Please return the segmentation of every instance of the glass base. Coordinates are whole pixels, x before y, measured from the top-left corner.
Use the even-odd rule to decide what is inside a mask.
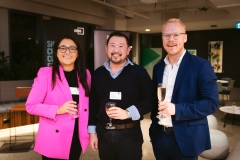
[[[165,118],[167,117],[163,114],[161,114],[160,113],[159,118]]]
[[[78,118],[79,116],[78,117],[78,112],[76,112],[76,113],[72,115],[71,113],[70,116],[72,118]]]
[[[115,129],[115,127],[111,125],[113,124],[111,123],[107,123],[107,126],[104,128],[109,129]]]

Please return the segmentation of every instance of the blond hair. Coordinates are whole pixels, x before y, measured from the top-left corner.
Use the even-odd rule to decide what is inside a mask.
[[[186,32],[186,27],[184,23],[179,19],[175,18],[172,18],[170,19],[164,23],[162,27],[162,32],[166,24],[171,23],[178,23],[182,25],[182,26],[185,30]]]

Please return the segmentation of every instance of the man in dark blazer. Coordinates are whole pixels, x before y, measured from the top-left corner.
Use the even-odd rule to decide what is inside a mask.
[[[211,148],[209,129],[207,120],[207,116],[214,113],[218,107],[219,102],[217,84],[216,82],[217,78],[213,70],[209,61],[199,57],[192,55],[184,48],[184,44],[187,40],[186,27],[179,19],[170,19],[163,25],[162,32],[163,46],[167,53],[167,56],[160,61],[154,66],[153,73],[153,81],[156,87],[157,92],[157,84],[162,83],[166,88],[166,97],[164,101],[159,101],[155,108],[152,111],[151,116],[152,122],[149,131],[154,153],[157,160],[197,160],[200,153]],[[158,114],[165,114],[168,118],[159,121]]]

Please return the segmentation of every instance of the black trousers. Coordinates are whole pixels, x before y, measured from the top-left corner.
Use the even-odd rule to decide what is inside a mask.
[[[105,125],[99,124],[97,126],[98,146],[99,152],[99,156],[101,160],[141,160],[142,158],[142,151],[143,137],[142,132],[140,126],[126,129],[115,129],[111,130],[105,129]]]
[[[154,154],[156,158],[156,160],[198,160],[198,156],[187,156],[183,155],[178,145],[174,135],[174,131],[164,131],[164,129],[163,128],[159,126],[157,130],[158,130],[157,133],[151,141],[152,143]]]
[[[82,149],[80,143],[80,141],[78,135],[78,118],[76,118],[75,123],[74,131],[70,150],[69,160],[79,160],[81,153]],[[53,158],[49,158],[45,156],[42,155],[42,160],[61,160],[59,159]]]

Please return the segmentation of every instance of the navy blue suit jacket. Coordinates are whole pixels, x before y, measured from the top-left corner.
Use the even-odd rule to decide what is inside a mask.
[[[219,103],[218,91],[216,82],[217,78],[213,70],[209,61],[205,59],[192,55],[188,52],[186,52],[182,60],[177,74],[173,92],[171,102],[175,104],[176,110],[176,114],[173,116],[171,116],[173,124],[174,129],[174,133],[179,147],[183,154],[187,156],[197,156],[202,152],[211,148],[209,130],[207,119],[207,116],[214,113],[218,107]],[[163,59],[154,66],[153,73],[153,81],[155,86],[157,87],[157,83],[162,83],[164,69],[165,67],[165,63]],[[157,117],[158,107],[156,103],[156,107],[152,111],[151,115],[152,123],[149,132],[151,140],[153,142],[157,131],[158,121]]]

